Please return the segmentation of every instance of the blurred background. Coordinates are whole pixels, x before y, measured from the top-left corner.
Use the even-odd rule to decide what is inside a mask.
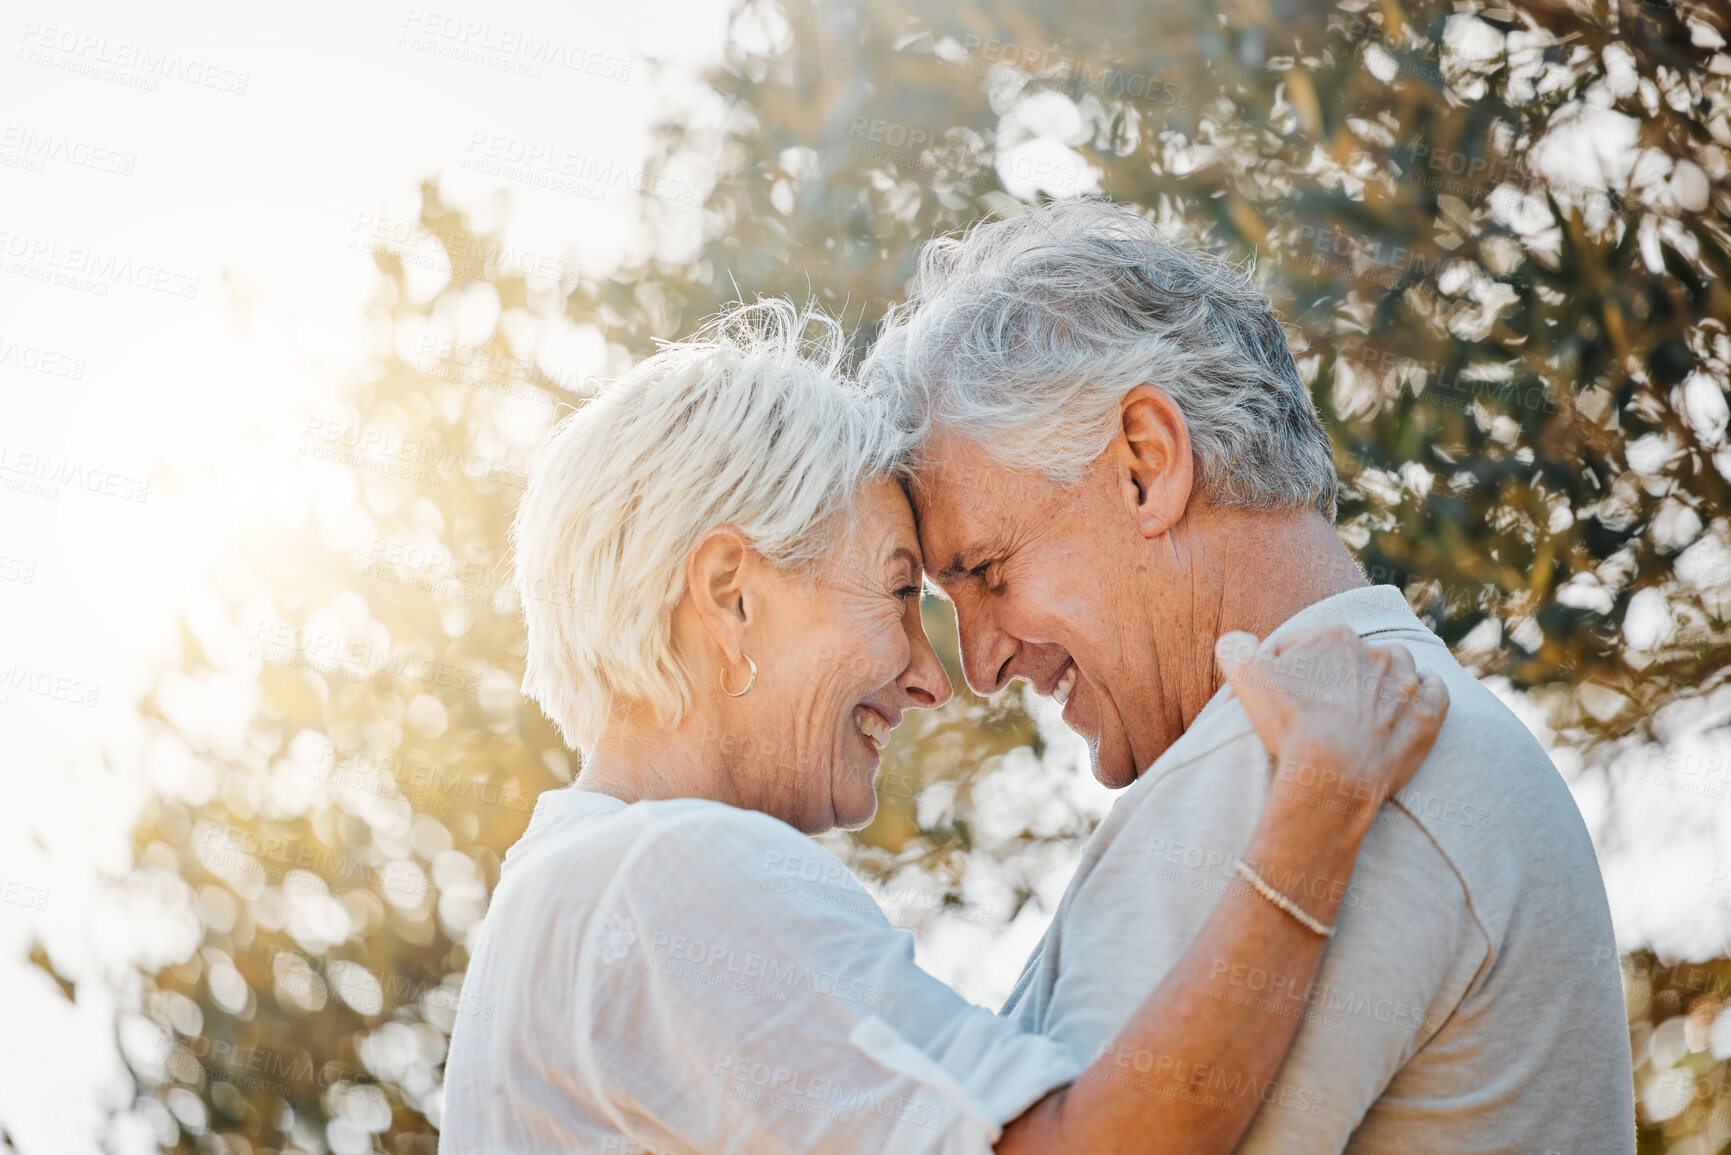
[[[1548,746],[1596,838],[1622,957],[1581,960],[1627,996],[1642,1150],[1708,1155],[1731,1144],[1731,502],[1731,294],[1731,22],[1720,5],[1679,0],[1176,0],[1147,6],[1082,0],[649,0],[633,5],[308,5],[263,14],[180,0],[157,11],[81,2],[14,6],[0,79],[0,1151],[431,1152],[437,1144],[442,1063],[467,957],[504,855],[537,799],[581,769],[519,687],[524,643],[504,535],[531,450],[563,409],[732,298],[785,293],[843,313],[864,349],[926,238],[1043,199],[1099,194],[1140,206],[1176,235],[1253,264],[1279,306],[1335,447],[1344,490],[1338,529],[1376,583],[1393,584]],[[887,751],[878,818],[861,833],[826,837],[918,940],[921,962],[981,1003],[1003,998],[1112,795],[1092,781],[1076,740],[1021,688],[910,717]],[[948,604],[929,597],[925,618],[955,670]]]

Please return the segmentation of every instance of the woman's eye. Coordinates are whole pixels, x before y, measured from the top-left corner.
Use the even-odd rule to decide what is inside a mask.
[[[922,591],[920,586],[916,585],[909,585],[900,588],[895,591],[895,596],[899,599],[905,601],[911,598],[915,598],[919,597]]]

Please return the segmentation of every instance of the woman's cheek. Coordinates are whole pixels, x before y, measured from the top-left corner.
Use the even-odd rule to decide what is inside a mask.
[[[892,613],[887,612],[873,633],[871,645],[867,649],[875,681],[874,688],[891,682],[908,664],[912,655],[910,629],[920,629],[917,611],[911,625],[902,603],[897,602]]]

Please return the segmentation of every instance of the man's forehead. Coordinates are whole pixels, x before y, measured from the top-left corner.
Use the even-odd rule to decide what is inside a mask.
[[[921,454],[915,473],[914,493],[923,506],[948,512],[958,508],[974,510],[1021,503],[1039,479],[1034,475],[1006,466],[982,444],[953,433],[940,433],[931,440]]]
[[[953,458],[941,458],[922,463],[916,474],[911,490],[917,519],[922,529],[929,518],[946,522],[972,519],[984,504],[979,500],[986,473],[978,465]]]
[[[935,494],[943,495],[977,487],[983,477],[996,467],[996,462],[981,443],[963,436],[952,429],[940,427],[921,447],[918,456],[916,472],[922,486]]]
[[[914,489],[917,524],[926,569],[940,579],[958,566],[966,568],[978,562],[969,555],[982,549],[989,549],[1004,529],[1007,512],[1002,496],[1007,479],[1002,471],[988,463],[953,460],[937,463],[929,473],[923,468]]]

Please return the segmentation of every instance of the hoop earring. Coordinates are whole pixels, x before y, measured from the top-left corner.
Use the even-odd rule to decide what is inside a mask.
[[[750,676],[745,686],[737,692],[729,689],[726,684],[726,673],[725,669],[721,671],[720,678],[721,687],[728,696],[737,698],[749,693],[754,687],[758,674],[757,666],[750,656],[741,652],[750,669]]]

